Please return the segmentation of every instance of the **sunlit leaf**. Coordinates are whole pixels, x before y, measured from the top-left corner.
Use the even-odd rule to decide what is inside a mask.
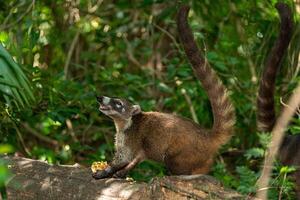
[[[0,155],[6,153],[12,153],[14,150],[13,146],[12,146],[8,144],[1,144],[0,147]]]

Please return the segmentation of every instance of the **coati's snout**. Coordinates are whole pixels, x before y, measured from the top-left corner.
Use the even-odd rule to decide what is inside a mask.
[[[99,104],[99,111],[112,118],[117,118],[128,119],[132,116],[137,114],[141,112],[141,109],[139,105],[134,105],[132,104],[128,101],[124,99],[116,98],[112,98],[104,96],[99,96],[98,95],[97,100]]]

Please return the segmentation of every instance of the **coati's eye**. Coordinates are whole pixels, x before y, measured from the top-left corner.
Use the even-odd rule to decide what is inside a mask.
[[[118,108],[122,107],[122,103],[117,101],[115,104],[117,108]]]

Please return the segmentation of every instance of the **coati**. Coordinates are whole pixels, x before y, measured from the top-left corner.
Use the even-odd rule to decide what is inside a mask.
[[[96,97],[100,105],[99,110],[106,115],[113,119],[116,127],[116,134],[115,141],[116,153],[109,167],[93,174],[94,179],[99,179],[109,177],[123,177],[137,164],[145,159],[149,159],[163,163],[171,174],[203,174],[208,173],[214,157],[220,146],[228,141],[232,134],[235,121],[235,113],[226,89],[216,74],[210,66],[199,50],[194,40],[192,32],[187,22],[187,18],[189,7],[183,5],[179,10],[177,18],[177,24],[180,38],[187,56],[191,64],[195,74],[201,82],[208,95],[211,104],[213,115],[213,126],[211,130],[207,130],[190,120],[185,118],[170,114],[155,112],[143,112],[139,105],[134,105],[124,99],[118,98],[112,98],[104,96]]]
[[[275,84],[277,72],[280,66],[283,56],[287,50],[292,36],[293,23],[291,10],[286,4],[282,3],[277,3],[276,7],[279,13],[281,19],[280,32],[278,37],[270,53],[265,66],[259,86],[259,89],[257,101],[257,121],[258,131],[271,132],[276,122],[276,117],[274,99]],[[291,165],[295,166],[300,167],[300,135],[286,135],[283,140],[279,149],[278,157],[282,164],[287,165]],[[294,174],[295,179],[296,183],[297,199],[300,199],[300,170],[296,170]]]

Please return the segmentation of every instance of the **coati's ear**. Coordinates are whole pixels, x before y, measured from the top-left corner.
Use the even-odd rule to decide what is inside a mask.
[[[132,116],[137,114],[141,113],[141,109],[139,105],[133,105],[133,107],[131,113]]]

